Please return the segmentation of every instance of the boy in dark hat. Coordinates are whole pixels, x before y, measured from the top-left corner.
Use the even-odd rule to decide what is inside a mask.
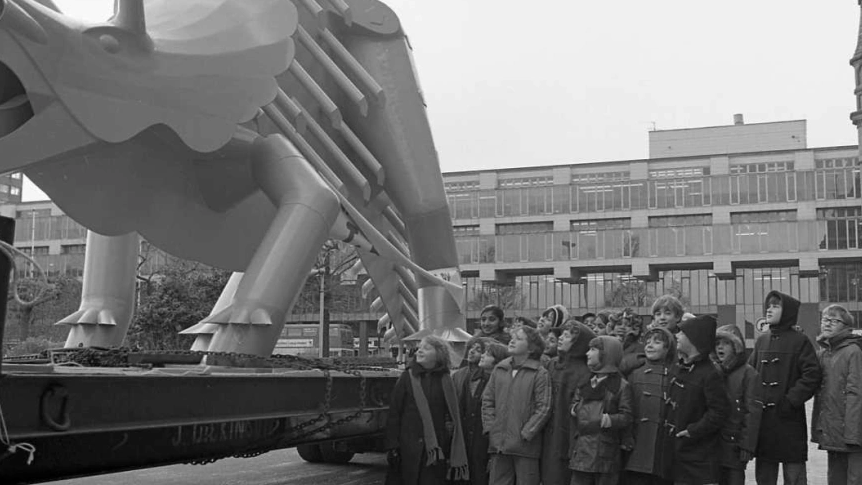
[[[759,336],[748,361],[760,374],[762,383],[759,391],[763,399],[763,408],[759,438],[757,443],[755,473],[758,485],[773,485],[777,483],[779,462],[783,465],[784,483],[798,485],[807,484],[806,465],[808,451],[807,438],[807,424],[804,403],[813,397],[821,382],[821,370],[814,347],[808,337],[795,329],[800,301],[777,291],[767,293],[763,308],[770,331]]]
[[[670,474],[677,485],[718,484],[720,475],[720,431],[729,414],[729,403],[723,379],[708,357],[715,346],[717,321],[713,316],[703,315],[681,322],[676,336],[678,354],[681,360],[674,368],[667,403],[668,418],[666,422],[668,437],[674,453]]]

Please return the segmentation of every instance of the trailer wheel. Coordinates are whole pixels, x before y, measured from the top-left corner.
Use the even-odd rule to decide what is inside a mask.
[[[346,464],[353,458],[354,454],[353,452],[345,451],[337,451],[332,443],[326,443],[319,446],[319,449],[321,453],[323,462],[337,464]]]
[[[310,444],[308,445],[299,445],[296,447],[299,455],[304,461],[311,463],[319,463],[324,461],[322,451],[320,446],[315,444]]]

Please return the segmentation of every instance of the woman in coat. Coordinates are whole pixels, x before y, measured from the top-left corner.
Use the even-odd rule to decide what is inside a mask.
[[[461,422],[457,396],[450,374],[452,352],[448,344],[438,337],[428,336],[422,340],[408,369],[403,372],[394,386],[389,409],[386,438],[390,468],[386,483],[395,483],[431,485],[441,484],[448,479],[465,480],[469,478],[466,450],[461,427]]]
[[[549,420],[544,429],[541,465],[541,476],[543,485],[569,485],[571,478],[571,472],[568,467],[569,450],[572,437],[569,425],[571,421],[569,411],[575,390],[590,379],[591,372],[587,366],[586,354],[589,348],[589,342],[596,336],[590,328],[579,322],[571,319],[562,326],[562,332],[558,345],[558,356],[549,362],[548,369],[552,390],[552,400]]]

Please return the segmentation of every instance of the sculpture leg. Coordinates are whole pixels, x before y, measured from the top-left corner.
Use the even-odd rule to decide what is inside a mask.
[[[71,326],[65,345],[67,347],[116,347],[123,343],[131,321],[134,305],[136,274],[139,246],[139,235],[135,233],[112,237],[104,236],[88,231],[87,239],[81,304],[79,310],[57,323]]]
[[[190,350],[195,351],[204,351],[208,350],[214,334],[219,327],[216,323],[207,323],[208,319],[213,316],[226,309],[232,302],[244,273],[238,272],[234,272],[226,284],[221,293],[219,298],[211,310],[210,315],[197,324],[179,333],[183,334],[197,336]]]
[[[213,336],[208,351],[249,353],[264,356],[271,355],[284,324],[286,315],[292,306],[316,260],[318,251],[327,238],[339,212],[339,203],[337,197],[288,140],[280,135],[272,135],[255,141],[252,158],[254,176],[263,191],[278,209],[277,214],[242,278],[232,302],[226,309],[211,316],[205,321],[221,324]]]

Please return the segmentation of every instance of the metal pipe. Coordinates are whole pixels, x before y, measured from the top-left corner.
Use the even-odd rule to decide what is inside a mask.
[[[0,376],[2,376],[2,359],[5,355],[4,348],[4,333],[6,317],[7,297],[9,288],[10,273],[14,262],[3,256],[0,260]],[[0,240],[11,245],[14,243],[15,223],[15,219],[0,216]]]

